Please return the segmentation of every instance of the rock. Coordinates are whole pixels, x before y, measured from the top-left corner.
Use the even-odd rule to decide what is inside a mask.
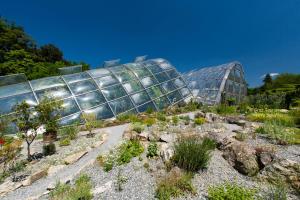
[[[93,191],[92,193],[95,195],[98,194],[100,194],[106,191],[111,189],[112,187],[113,182],[111,181],[108,182],[103,185],[99,187],[96,187]]]
[[[300,163],[287,159],[280,159],[275,161],[271,164],[265,167],[263,171],[260,174],[260,178],[266,179],[270,181],[275,181],[279,178],[285,181],[298,191],[300,191]]]
[[[137,134],[138,136],[137,132],[133,131],[129,129],[128,129],[124,131],[123,136],[124,139],[128,140],[137,138]]]
[[[22,182],[22,185],[25,186],[31,185],[31,184],[40,179],[48,175],[47,174],[48,169],[46,168],[44,169],[40,169],[42,170],[37,171],[31,175],[28,179]]]
[[[223,148],[231,143],[237,141],[234,139],[235,133],[230,132],[226,133],[215,132],[211,132],[207,134],[207,137],[215,141],[217,145],[218,148],[222,150]]]
[[[235,169],[241,173],[249,176],[253,176],[256,175],[259,170],[259,166],[257,161],[255,149],[247,145],[246,143],[237,141],[232,141],[231,143],[224,147],[223,157],[228,161],[230,165],[234,167]]]
[[[196,113],[195,112],[194,118],[199,118],[200,117],[205,118],[206,117],[205,113],[204,113],[200,111]]]
[[[174,154],[174,150],[172,149],[168,143],[163,143],[160,148],[160,155],[163,161],[164,162],[168,162]]]
[[[7,181],[1,184],[0,187],[0,196],[4,196],[8,193],[15,190],[23,185],[21,184],[23,183],[17,182],[13,182],[10,180],[8,181]]]
[[[259,155],[258,156],[259,163],[262,165],[262,168],[270,164],[273,160],[275,156],[275,155],[269,152],[263,152]]]
[[[160,137],[160,141],[163,142],[170,143],[175,142],[176,138],[175,134],[162,134]]]
[[[86,150],[85,151],[81,151],[66,157],[64,160],[65,164],[72,164],[76,162],[77,161],[86,154],[88,153]]]
[[[160,137],[159,136],[160,134],[158,133],[160,132],[154,129],[152,129],[148,137],[149,141],[154,142],[155,142],[159,141]]]
[[[224,117],[218,115],[214,113],[205,113],[205,117],[206,121],[210,123],[215,122],[222,122],[224,121]]]
[[[55,166],[50,166],[48,170],[48,175],[50,176],[54,174],[55,174],[66,166],[67,165],[57,165]]]
[[[138,139],[142,141],[148,141],[149,133],[150,132],[145,131],[141,132],[141,133],[137,135]]]

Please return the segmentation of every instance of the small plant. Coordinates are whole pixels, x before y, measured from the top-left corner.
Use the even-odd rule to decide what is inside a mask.
[[[140,133],[144,130],[144,126],[142,124],[138,123],[134,123],[133,126],[132,130],[138,133]]]
[[[146,161],[143,165],[144,168],[148,170],[150,167],[149,163],[147,162]]]
[[[192,176],[193,178],[192,174],[188,173],[184,174],[171,171],[168,175],[159,181],[156,191],[156,193],[155,197],[160,200],[167,200],[171,199],[171,197],[175,198],[187,194],[185,193],[190,193],[195,194],[195,190],[191,182]]]
[[[218,200],[225,199],[232,200],[230,199],[247,200],[254,200],[256,196],[256,190],[250,189],[245,188],[235,183],[232,184],[228,182],[226,182],[224,183],[216,186],[212,186],[208,188],[208,199],[211,200]]]
[[[156,116],[156,118],[160,121],[166,121],[167,119],[165,114],[161,112],[158,112]]]
[[[65,139],[61,139],[59,143],[59,146],[67,146],[71,144],[70,139],[68,138],[63,138]]]
[[[205,118],[201,117],[196,118],[194,119],[194,123],[197,125],[201,125],[205,123],[206,119],[205,121]]]
[[[144,150],[143,146],[142,146],[138,140],[129,140],[121,145],[118,149],[117,162],[119,165],[127,163],[129,163],[132,158],[135,157],[139,156]]]
[[[216,108],[215,108],[217,113],[220,114],[228,115],[231,114],[235,114],[237,109],[236,106],[230,106],[223,104],[216,106]]]
[[[175,116],[172,117],[172,121],[174,125],[177,125],[179,121],[179,117],[175,115]]]
[[[127,177],[123,176],[122,173],[121,169],[119,169],[117,176],[116,186],[116,190],[119,191],[119,192],[123,190],[123,184],[127,181]]]
[[[79,132],[79,130],[78,126],[66,126],[68,127],[64,127],[60,129],[59,130],[59,135],[63,138],[67,138],[67,137],[71,140],[72,140],[76,139]]]
[[[207,167],[209,161],[211,156],[210,153],[215,147],[215,143],[211,140],[207,138],[204,138],[203,140],[198,137],[194,136],[190,136],[188,137],[183,137],[181,138],[175,143],[174,148],[174,155],[172,158],[174,164],[188,171],[195,172],[199,170]]]
[[[240,141],[245,141],[248,137],[247,133],[239,132],[237,134],[236,132],[235,139],[236,139]]]
[[[263,112],[250,113],[247,117],[248,119],[252,121],[263,122],[274,122],[280,124],[284,126],[288,126],[293,127],[295,124],[295,118],[292,116],[287,114],[275,112],[267,111]]]
[[[188,125],[190,123],[190,119],[189,115],[184,115],[186,116],[181,116],[180,119],[182,119],[184,121],[185,125]]]
[[[80,200],[78,199],[87,200],[91,200],[93,197],[91,190],[92,189],[92,185],[90,179],[87,175],[83,174],[78,177],[79,178],[75,181],[75,185],[72,187],[71,185],[60,183],[58,182],[55,187],[53,191],[51,191],[49,195],[51,200]]]
[[[43,146],[43,153],[46,157],[47,156],[55,154],[56,150],[55,144],[53,143],[49,143],[51,144],[47,144]]]
[[[93,137],[94,135],[94,133],[92,132],[94,128],[96,128],[97,123],[97,119],[95,114],[89,113],[84,113],[83,112],[82,117],[85,121],[85,127],[88,132],[89,132],[87,136],[89,137]]]
[[[149,127],[156,123],[156,119],[154,118],[148,117],[150,118],[146,118],[144,121],[145,124]]]
[[[276,181],[275,179],[275,184],[270,188],[269,192],[266,196],[265,199],[268,200],[287,200],[287,187],[285,183],[279,177]]]
[[[157,156],[159,154],[157,153],[158,149],[157,144],[155,142],[151,142],[148,147],[147,152],[147,157],[151,157],[150,158]]]
[[[146,110],[147,115],[148,114],[152,114],[154,111],[155,110],[151,107],[148,107]]]

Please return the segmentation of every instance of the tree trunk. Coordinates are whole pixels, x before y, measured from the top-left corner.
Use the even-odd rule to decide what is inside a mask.
[[[27,141],[27,159],[30,160],[31,158],[30,145],[29,141],[28,143]]]

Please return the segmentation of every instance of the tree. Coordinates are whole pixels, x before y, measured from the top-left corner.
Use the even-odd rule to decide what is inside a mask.
[[[95,127],[96,129],[97,123],[96,115],[92,113],[84,113],[83,112],[82,117],[85,121],[85,127],[87,131],[88,129],[89,134],[86,136],[90,137],[92,137],[95,135],[92,132],[92,131]]]
[[[40,49],[39,53],[41,58],[43,58],[45,62],[55,63],[57,61],[62,61],[63,59],[63,54],[61,50],[52,44],[46,44],[48,45],[41,46]]]
[[[36,137],[37,135],[37,129],[39,125],[37,120],[36,116],[33,115],[33,110],[31,109],[29,104],[24,101],[23,102],[17,105],[16,106],[15,110],[17,114],[16,113],[16,118],[15,120],[18,128],[21,133],[27,144],[27,159],[30,160],[31,158],[30,146]]]
[[[58,120],[60,117],[60,113],[62,109],[63,100],[57,100],[52,97],[44,97],[40,103],[34,108],[37,112],[38,118],[39,123],[44,125],[46,130],[43,136],[44,141],[48,141],[51,142],[57,138],[57,132],[59,127]]]
[[[263,86],[263,90],[266,90],[271,88],[273,82],[272,78],[270,74],[266,74],[263,80],[264,84]]]

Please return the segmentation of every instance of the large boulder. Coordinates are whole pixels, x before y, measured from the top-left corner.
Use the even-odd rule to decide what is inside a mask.
[[[246,144],[247,143],[236,141],[231,141],[230,143],[223,148],[223,156],[229,163],[232,166],[238,171],[243,174],[250,176],[252,176],[256,175],[259,170],[259,165],[257,161],[256,153],[255,149]]]

